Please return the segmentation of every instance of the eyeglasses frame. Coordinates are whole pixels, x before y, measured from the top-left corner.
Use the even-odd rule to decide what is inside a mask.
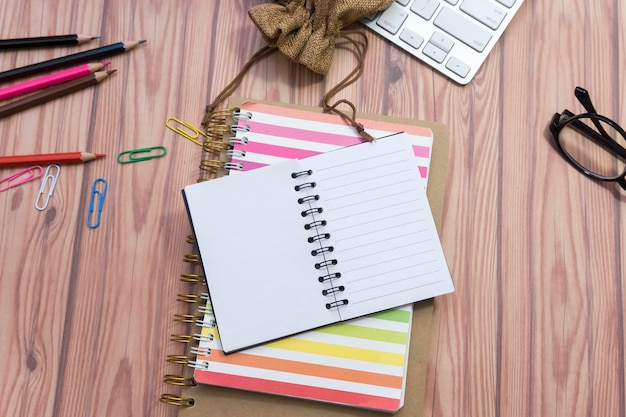
[[[581,87],[576,87],[575,91],[575,95],[587,112],[577,115],[566,109],[561,113],[555,113],[549,127],[551,133],[560,153],[572,166],[585,175],[591,178],[603,181],[616,182],[624,189],[626,189],[626,166],[622,173],[615,176],[604,176],[593,172],[584,167],[569,154],[561,143],[560,138],[560,133],[566,126],[570,125],[581,132],[585,136],[610,152],[617,157],[626,160],[626,149],[609,136],[602,126],[601,121],[610,126],[626,140],[626,132],[619,124],[605,116],[598,114],[593,105],[587,91]],[[581,119],[590,119],[597,129],[597,131],[580,120]]]

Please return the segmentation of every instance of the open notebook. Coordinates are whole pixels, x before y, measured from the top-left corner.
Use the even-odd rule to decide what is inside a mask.
[[[451,292],[453,286],[426,197],[420,172],[415,165],[412,143],[405,133],[373,142],[364,143],[317,155],[301,160],[287,160],[240,175],[226,177],[185,187],[183,194],[197,242],[224,351],[231,352],[308,330]]]

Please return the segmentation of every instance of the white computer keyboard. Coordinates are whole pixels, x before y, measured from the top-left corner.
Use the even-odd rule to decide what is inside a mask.
[[[361,21],[366,26],[424,62],[460,84],[465,85],[471,81],[495,44],[525,0],[396,0],[389,8],[384,11],[369,16]]]

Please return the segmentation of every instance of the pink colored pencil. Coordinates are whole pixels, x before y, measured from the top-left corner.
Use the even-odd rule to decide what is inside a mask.
[[[104,63],[84,64],[65,70],[57,72],[7,87],[0,88],[0,100],[3,100],[55,85],[87,75],[100,70],[110,63],[105,61]]]

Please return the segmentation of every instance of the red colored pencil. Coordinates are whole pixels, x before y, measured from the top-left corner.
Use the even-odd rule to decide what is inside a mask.
[[[3,100],[55,85],[88,75],[104,68],[109,62],[101,63],[85,64],[51,74],[40,77],[20,83],[2,88],[0,88],[0,100]]]
[[[57,164],[65,164],[84,163],[106,156],[103,154],[97,154],[85,152],[67,152],[65,153],[39,154],[27,155],[4,156],[0,156],[0,168],[8,167],[32,165]]]

